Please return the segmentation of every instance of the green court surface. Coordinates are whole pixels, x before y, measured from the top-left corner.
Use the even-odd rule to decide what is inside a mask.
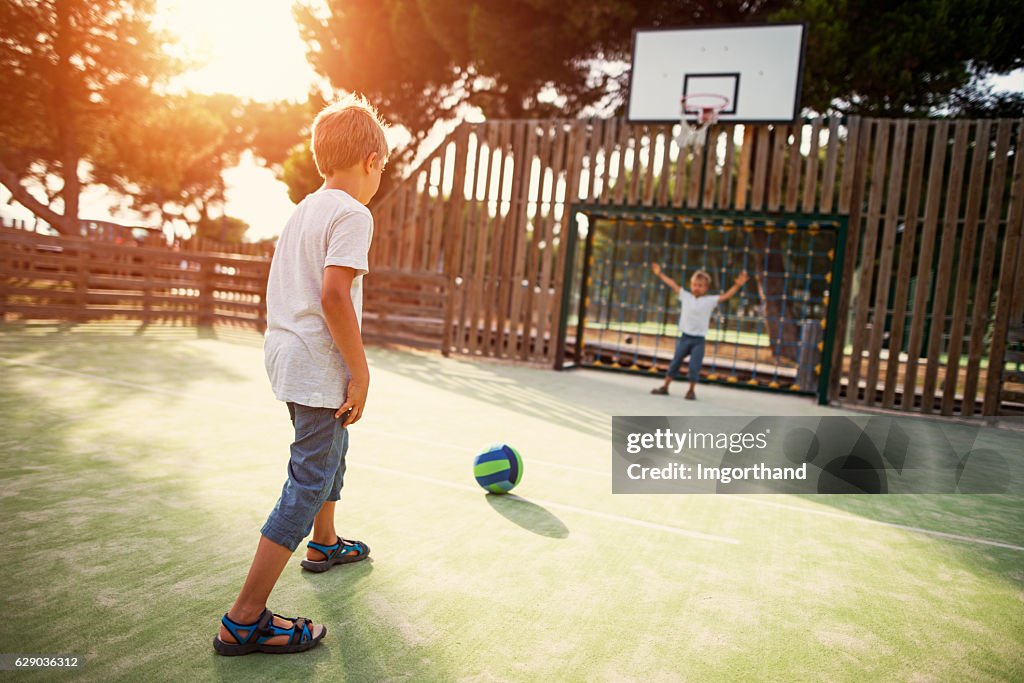
[[[321,680],[326,681],[865,681],[976,681],[1024,679],[1024,478],[1020,432],[984,429],[982,440],[1012,460],[1011,489],[1004,495],[822,496],[611,495],[611,415],[798,415],[837,412],[802,398],[716,386],[701,387],[698,402],[649,395],[653,379],[583,370],[566,372],[391,349],[369,348],[372,380],[365,419],[352,428],[346,484],[337,512],[341,534],[369,542],[373,559],[320,574],[303,573],[296,552],[271,599],[274,611],[326,623],[329,633],[319,648],[296,656],[216,657],[210,643],[248,568],[261,526],[284,482],[291,428],[285,407],[274,400],[264,373],[261,338],[249,331],[108,323],[79,326],[0,324],[0,528],[4,549],[0,653],[83,655],[86,664],[75,671],[2,672],[18,680],[147,681]],[[515,497],[486,496],[471,478],[471,460],[480,447],[505,440],[522,452],[526,470]]]

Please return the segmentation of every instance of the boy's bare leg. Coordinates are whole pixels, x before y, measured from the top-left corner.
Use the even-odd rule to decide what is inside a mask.
[[[337,542],[338,536],[334,523],[336,501],[328,501],[323,504],[314,521],[312,541],[319,544],[330,546]],[[314,561],[321,561],[326,559],[326,555],[312,548],[307,548],[306,555],[307,559]],[[352,550],[345,554],[349,556],[358,554],[357,550]]]
[[[329,546],[337,542],[337,535],[334,524],[334,516],[336,501],[325,501],[314,520],[312,541],[319,544]],[[312,548],[307,548],[306,554],[307,560],[320,561],[326,559],[326,555]]]
[[[269,596],[292,554],[288,548],[272,541],[261,535],[257,550],[242,590],[228,614],[229,618],[237,623],[248,624],[257,621],[266,608]],[[221,624],[219,637],[223,642],[232,643],[237,642],[229,631]],[[288,644],[290,636],[283,635],[269,639],[265,644],[274,645]],[[274,624],[282,628],[289,628],[292,623],[275,617]],[[313,626],[314,634],[320,629]]]

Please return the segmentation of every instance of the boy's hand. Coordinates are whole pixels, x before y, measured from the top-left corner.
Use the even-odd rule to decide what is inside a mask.
[[[742,286],[749,280],[749,276],[746,271],[742,271],[736,279],[735,282],[737,286]]]
[[[349,381],[345,403],[336,411],[335,418],[341,418],[345,413],[349,413],[342,425],[348,427],[361,419],[365,405],[367,394],[367,383],[353,378]]]
[[[662,270],[659,264],[657,263],[651,263],[651,268],[655,275],[660,275]]]

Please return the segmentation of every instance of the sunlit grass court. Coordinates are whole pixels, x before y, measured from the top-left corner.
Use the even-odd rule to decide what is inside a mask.
[[[210,643],[249,566],[261,526],[281,490],[292,433],[285,407],[274,400],[264,373],[261,337],[251,331],[111,323],[83,325],[0,324],[0,535],[4,540],[2,652],[82,655],[86,664],[75,672],[23,671],[18,680],[144,681],[167,680],[296,680],[367,681],[639,681],[834,680],[971,681],[1024,679],[1024,479],[1019,432],[984,429],[981,441],[1011,459],[1012,489],[1003,496],[612,496],[610,420],[614,414],[798,415],[829,412],[804,398],[702,385],[698,402],[649,395],[650,378],[583,370],[566,372],[391,349],[368,349],[372,380],[365,419],[352,428],[348,470],[338,514],[341,534],[370,543],[372,560],[316,574],[302,572],[296,552],[271,598],[272,610],[328,624],[324,643],[301,656],[217,657]],[[479,450],[501,440],[520,450],[525,472],[514,497],[486,496],[472,478],[472,459]]]

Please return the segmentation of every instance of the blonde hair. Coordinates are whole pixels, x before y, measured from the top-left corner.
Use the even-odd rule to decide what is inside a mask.
[[[712,286],[712,278],[709,273],[703,270],[698,270],[691,276],[691,283],[693,279],[699,278],[704,280],[709,288]]]
[[[389,152],[385,132],[388,126],[373,105],[361,95],[352,94],[328,105],[317,114],[312,124],[311,143],[314,160],[320,175],[326,178],[336,171],[353,166],[364,161],[374,151],[379,155],[381,163],[386,162]]]

